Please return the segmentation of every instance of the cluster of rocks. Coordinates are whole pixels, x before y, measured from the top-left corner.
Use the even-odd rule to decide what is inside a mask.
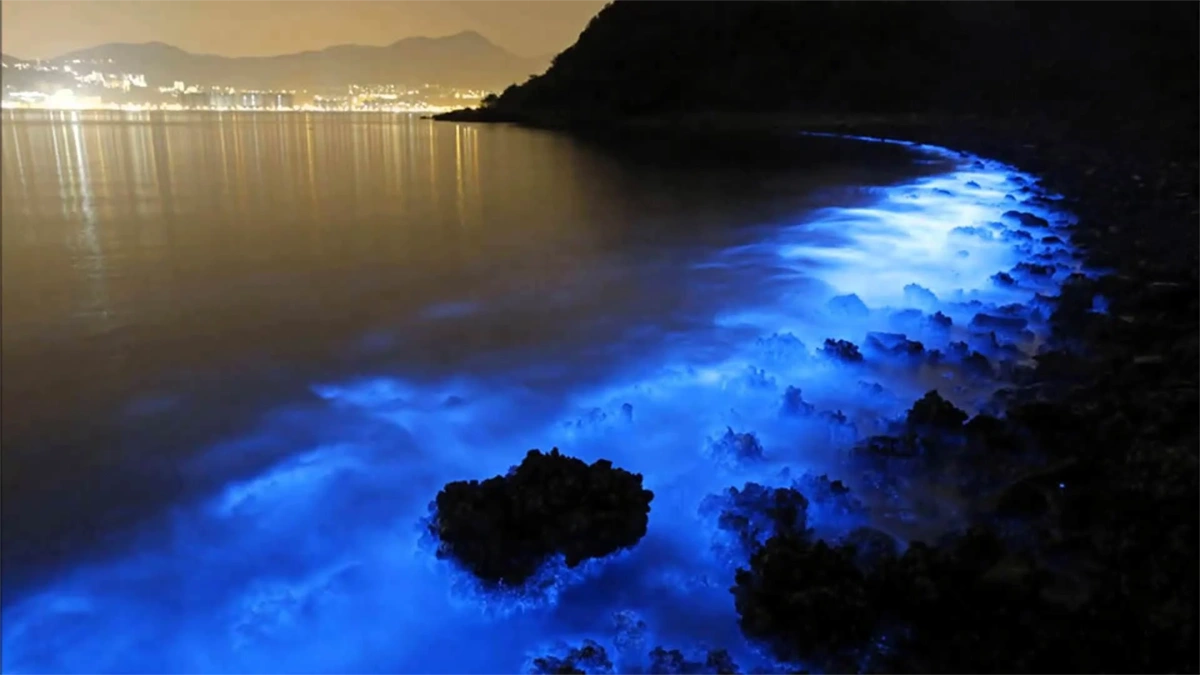
[[[835,481],[777,489],[751,484],[712,499],[705,508],[744,544],[748,555],[732,590],[744,635],[768,647],[776,658],[840,672],[1169,672],[1196,672],[1200,565],[1198,375],[1200,371],[1200,283],[1196,259],[1198,166],[1194,126],[1181,136],[1164,127],[1136,126],[1114,134],[1112,125],[1036,128],[1024,117],[1018,126],[848,129],[974,150],[1046,176],[1046,185],[1028,185],[1026,194],[1047,187],[1077,197],[1064,203],[1080,220],[1070,236],[1092,268],[1109,270],[1100,278],[1068,274],[1057,297],[1036,296],[1030,310],[1049,321],[1052,341],[1036,355],[1036,366],[1016,372],[1011,387],[998,392],[988,412],[971,418],[933,391],[916,401],[903,421],[858,447],[857,461],[883,463],[883,479],[866,490],[897,490],[900,474],[923,474],[930,481],[962,481],[972,499],[968,529],[927,543],[913,540],[901,554],[892,536],[863,528],[825,540],[814,536],[808,514],[817,500],[849,496]],[[461,561],[487,561],[486,549],[522,562],[497,566],[467,562],[493,578],[521,579],[526,568],[554,553],[584,555],[571,532],[587,531],[607,542],[588,551],[614,550],[641,536],[650,499],[637,485],[622,481],[610,501],[591,504],[613,515],[575,529],[540,505],[532,527],[486,512],[484,505],[543,498],[545,487],[530,487],[534,497],[460,496],[446,500],[462,509],[443,533],[464,549],[448,548]],[[969,328],[1020,338],[1026,317],[1002,309],[977,315]],[[903,336],[877,334],[866,340],[865,351],[930,357],[933,351]],[[594,644],[538,672],[590,672],[605,667]],[[657,672],[731,672],[720,658],[699,664],[663,650]],[[1046,258],[996,276],[997,284],[1058,273]],[[855,344],[831,339],[821,352],[837,360],[856,362],[865,357]],[[967,343],[954,343],[940,357],[983,365],[990,360]],[[805,416],[814,413],[797,388],[786,391],[780,413]],[[949,329],[949,317],[905,310],[892,319]],[[1046,224],[1016,210],[1004,219],[1034,231]],[[861,301],[845,296],[830,309],[861,316]],[[555,496],[577,519],[588,524],[582,503]],[[489,529],[544,544],[503,544]],[[485,543],[472,550],[467,520],[476,521]],[[781,337],[763,348],[790,351],[798,346]],[[730,448],[755,448],[730,429]],[[1054,139],[1047,144],[1005,142],[1029,138]],[[1046,234],[1042,244],[1061,244],[1057,235]],[[930,299],[913,288],[914,304]]]
[[[649,652],[645,669],[639,671],[653,675],[733,675],[739,672],[739,667],[726,650],[706,650],[702,661],[690,659],[678,649],[667,650],[659,645]],[[530,671],[532,675],[596,675],[614,673],[613,664],[604,647],[591,640],[585,640],[580,647],[572,647],[565,656],[545,656],[534,659]]]
[[[1172,127],[1129,126],[1129,133],[1080,137],[1098,128],[937,129],[878,130],[881,136],[905,136],[945,146],[969,148],[1047,176],[1044,186],[1075,197],[1063,204],[1079,218],[1070,238],[1102,276],[1067,275],[1057,297],[1036,296],[1030,310],[1050,322],[1051,340],[988,408],[995,415],[966,416],[928,395],[894,431],[859,448],[861,458],[886,456],[889,477],[912,472],[945,481],[974,480],[971,531],[941,542],[910,545],[903,555],[884,554],[867,566],[848,541],[817,543],[801,535],[768,538],[740,575],[735,593],[744,630],[781,656],[814,659],[835,670],[906,672],[1023,671],[1196,672],[1200,559],[1197,395],[1200,301],[1196,256],[1198,168],[1194,125],[1170,143]],[[1028,264],[995,279],[1013,285],[1018,277],[1050,274],[1049,265]],[[987,138],[1056,138],[1051,145],[989,143]],[[966,476],[947,473],[945,462],[967,462]],[[1042,243],[1059,244],[1062,239],[1048,234]],[[829,620],[816,626],[814,609]]]
[[[428,528],[438,541],[437,557],[453,560],[487,585],[517,587],[525,582],[550,560],[560,557],[568,567],[574,567],[587,560],[604,557],[635,545],[646,533],[653,492],[643,489],[642,476],[615,467],[605,459],[590,464],[562,454],[556,448],[547,453],[533,450],[505,475],[481,481],[457,481],[445,485],[432,505]]]

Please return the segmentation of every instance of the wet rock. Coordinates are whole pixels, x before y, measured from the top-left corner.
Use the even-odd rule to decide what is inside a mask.
[[[793,483],[793,487],[808,498],[810,505],[820,508],[824,515],[828,516],[851,517],[865,517],[867,513],[865,506],[854,496],[849,488],[840,480],[830,480],[826,474],[817,475],[810,473],[806,473]]]
[[[836,444],[846,444],[853,443],[857,437],[857,428],[855,424],[849,421],[846,415],[840,411],[831,411],[827,410],[819,412],[818,417],[829,426],[829,432],[830,440]]]
[[[1041,240],[1041,243],[1049,245],[1057,245],[1065,243],[1060,237],[1053,235],[1044,236]]]
[[[778,660],[797,662],[825,654],[837,654],[863,644],[874,632],[878,609],[873,605],[869,588],[851,549],[832,546],[823,541],[813,543],[797,537],[773,537],[752,555],[748,567],[737,570],[733,592],[741,628],[746,637],[766,645]]]
[[[1006,230],[1003,236],[1003,240],[1008,241],[1031,241],[1033,238],[1032,234],[1025,230]]]
[[[953,324],[952,319],[939,311],[929,317],[929,323],[931,327],[933,327],[944,330],[948,330]]]
[[[1049,227],[1049,222],[1045,219],[1034,214],[1022,211],[1011,210],[1003,213],[1002,218],[1012,220],[1020,223],[1023,227],[1030,228],[1034,228],[1038,227],[1045,228]]]
[[[1055,267],[1051,265],[1044,265],[1026,262],[1020,262],[1013,268],[1013,272],[1026,275],[1032,277],[1049,277],[1053,275],[1055,271]]]
[[[612,628],[614,633],[613,644],[619,655],[635,655],[639,658],[644,652],[646,641],[647,625],[636,612],[628,610],[622,610],[613,613],[612,620]]]
[[[992,231],[981,227],[971,226],[960,226],[953,228],[950,232],[951,235],[955,235],[967,237],[975,237],[986,241],[990,241],[994,239],[994,235]]]
[[[754,433],[739,433],[728,427],[726,433],[719,439],[712,443],[711,450],[714,456],[732,460],[738,463],[749,461],[758,461],[763,459],[764,455],[763,448]]]
[[[868,527],[860,527],[852,530],[842,539],[842,544],[854,550],[854,558],[857,566],[865,572],[878,569],[883,563],[896,557],[899,552],[899,547],[895,537],[880,530]]]
[[[859,381],[858,386],[859,384],[860,391],[869,396],[882,396],[886,391],[880,383],[876,382],[871,382]]]
[[[855,294],[849,294],[847,295],[837,296],[828,301],[827,306],[832,313],[839,316],[844,316],[858,318],[866,317],[870,312],[864,302]]]
[[[991,280],[997,285],[1007,287],[1014,286],[1016,283],[1015,279],[1009,274],[1005,272],[998,272],[991,277]]]
[[[856,452],[883,458],[913,458],[922,454],[923,445],[915,434],[891,435],[882,434],[868,437],[860,446],[856,448]]]
[[[941,188],[935,188],[931,191],[934,193],[943,196],[953,196],[953,193],[948,190]]]
[[[811,416],[814,412],[814,406],[803,400],[801,389],[789,385],[783,396],[782,403],[780,410],[780,415],[786,417],[804,417]]]
[[[781,363],[800,363],[808,356],[807,347],[791,333],[781,334],[777,333],[765,338],[761,337],[756,340],[756,350],[770,362]]]
[[[840,340],[826,339],[822,351],[823,354],[832,359],[848,363],[856,363],[861,362],[865,359],[855,344],[845,340]]]
[[[808,537],[811,533],[807,522],[809,501],[805,495],[793,488],[770,488],[757,483],[745,483],[742,489],[730,488],[723,493],[705,497],[699,508],[700,516],[707,518],[716,518],[718,528],[733,535],[747,554],[768,538],[780,534]]]
[[[766,390],[774,390],[776,387],[775,379],[767,374],[765,370],[749,365],[738,380],[739,384],[749,389]]]
[[[936,308],[938,302],[938,298],[932,291],[917,284],[913,283],[905,286],[903,290],[905,301],[912,306],[924,309]]]
[[[713,650],[706,652],[704,662],[688,660],[680,650],[666,650],[662,647],[656,647],[649,655],[649,665],[646,672],[652,675],[732,675],[739,672],[739,668],[726,650]]]
[[[974,316],[970,323],[970,327],[975,330],[1012,332],[1019,331],[1026,329],[1028,322],[1026,319],[1019,317],[988,315],[990,314],[979,313]]]
[[[546,656],[534,658],[530,672],[534,675],[587,675],[608,674],[613,672],[613,665],[604,648],[593,640],[584,640],[580,647],[573,648],[563,657]]]
[[[959,431],[968,418],[967,414],[942,397],[936,390],[931,390],[915,402],[907,414],[905,422],[910,428],[917,429],[926,428],[947,431]]]
[[[578,459],[560,454],[556,448],[545,454],[531,449],[522,462],[504,475],[481,481],[458,481],[445,484],[432,505],[428,531],[438,539],[438,558],[453,560],[488,585],[520,586],[551,558],[560,555],[569,567],[634,546],[645,535],[653,492],[642,488],[642,476],[613,467],[610,461],[599,460],[589,465]]]
[[[866,338],[865,347],[877,353],[893,356],[910,357],[921,357],[925,351],[922,343],[910,340],[903,334],[875,332],[869,332]]]
[[[977,351],[973,351],[961,360],[961,364],[965,371],[969,374],[982,378],[991,378],[995,376],[995,372],[989,359],[984,355]]]
[[[1017,438],[1007,423],[999,418],[986,414],[979,414],[966,423],[964,430],[969,446],[975,450],[988,453],[993,452],[1013,452],[1020,448]]]

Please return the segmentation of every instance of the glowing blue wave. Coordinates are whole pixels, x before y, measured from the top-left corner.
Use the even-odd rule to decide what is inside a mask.
[[[1047,334],[1034,294],[1050,294],[1079,264],[1063,243],[1070,218],[1012,167],[939,148],[904,144],[957,165],[956,171],[876,191],[868,206],[825,210],[800,223],[774,229],[757,242],[696,263],[696,269],[754,269],[760,286],[753,303],[720,313],[711,325],[684,335],[661,333],[658,352],[631,354],[630,366],[600,385],[574,387],[564,398],[519,385],[516,375],[503,386],[463,374],[434,383],[378,378],[313,386],[327,406],[302,414],[321,437],[257,477],[232,484],[203,503],[180,506],[165,529],[146,532],[142,546],[116,558],[81,566],[3,614],[4,672],[485,672],[510,672],[590,638],[605,646],[620,672],[639,671],[652,648],[727,648],[742,666],[771,664],[740,637],[729,589],[739,558],[697,509],[704,497],[748,481],[780,486],[806,470],[836,474],[840,453],[933,387],[966,410],[975,411],[999,384],[958,369],[952,357],[936,365],[895,357],[864,339],[869,332],[898,333],[951,354],[950,342],[961,341],[995,359],[1028,360]],[[445,481],[501,474],[530,448],[554,446],[590,462],[602,457],[643,476],[654,493],[649,533],[634,550],[566,572],[548,567],[528,593],[486,596],[448,563],[436,561],[419,525],[435,493]],[[235,456],[281,442],[298,413],[265,418],[257,432],[213,453]],[[850,365],[829,359],[818,350],[827,338],[852,340],[865,358]],[[847,420],[780,413],[789,385],[816,411],[843,411]],[[762,450],[756,459],[737,458],[723,438],[752,432]],[[430,318],[465,316],[476,308],[460,305],[430,310]],[[831,531],[847,525],[813,510],[814,527]],[[1052,266],[1049,275],[1013,269],[1029,261]],[[980,314],[1025,321],[990,324]],[[953,321],[949,328],[928,318],[937,312]],[[1001,271],[1011,273],[1011,285],[992,279]]]

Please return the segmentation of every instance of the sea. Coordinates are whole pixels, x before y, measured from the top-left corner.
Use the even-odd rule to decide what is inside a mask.
[[[1014,209],[1043,217],[1050,231],[1068,228],[1071,220],[1018,169],[939,147],[799,133],[704,135],[657,129],[580,135],[380,113],[5,111],[2,118],[2,446],[0,535],[3,672],[528,672],[536,656],[560,655],[590,639],[605,647],[616,672],[645,672],[649,649],[727,649],[744,667],[783,668],[741,635],[729,588],[740,560],[699,505],[707,497],[750,482],[779,486],[808,471],[856,482],[837,473],[850,449],[933,389],[971,413],[983,409],[1004,377],[980,378],[947,361],[914,364],[878,346],[900,334],[951,354],[957,341],[998,361],[1027,362],[1047,332],[1035,301],[1078,267],[1070,251],[1013,214]],[[640,475],[654,493],[647,535],[632,549],[569,570],[550,560],[536,586],[499,593],[482,587],[451,560],[439,560],[424,524],[444,483],[502,475],[530,450],[554,448],[590,462],[603,458]],[[1039,254],[1057,266],[1054,274],[998,284],[993,276]],[[971,329],[977,315],[1006,313],[1028,322],[1012,336]],[[763,451],[754,463],[724,452],[726,433],[754,436]],[[798,420],[779,412],[789,386],[822,414]],[[825,339],[853,341],[865,358],[844,364],[823,348]],[[902,544],[917,534],[899,525],[889,530]],[[844,523],[816,523],[834,538]]]

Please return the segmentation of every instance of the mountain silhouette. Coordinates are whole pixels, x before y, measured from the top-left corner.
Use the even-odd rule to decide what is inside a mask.
[[[148,87],[169,86],[177,81],[203,86],[217,85],[248,89],[305,89],[323,87],[342,87],[352,84],[432,84],[469,88],[498,89],[546,70],[547,59],[516,56],[471,30],[444,37],[414,37],[402,39],[385,46],[339,45],[317,50],[263,57],[232,57],[192,53],[162,42],[134,43],[111,43],[74,51],[45,61],[57,65],[70,65],[76,70],[96,69],[105,72],[144,73]]]
[[[1008,114],[1015,109],[1045,111],[1048,107],[1087,108],[1093,101],[1110,110],[1117,102],[1131,109],[1164,104],[1188,103],[1194,89],[1197,14],[1195,3],[1101,3],[1084,8],[1076,3],[963,2],[642,2],[615,0],[592,19],[575,44],[556,56],[546,73],[508,89],[476,117],[508,120],[557,119],[607,119],[701,111],[727,112],[924,113],[933,111]]]

